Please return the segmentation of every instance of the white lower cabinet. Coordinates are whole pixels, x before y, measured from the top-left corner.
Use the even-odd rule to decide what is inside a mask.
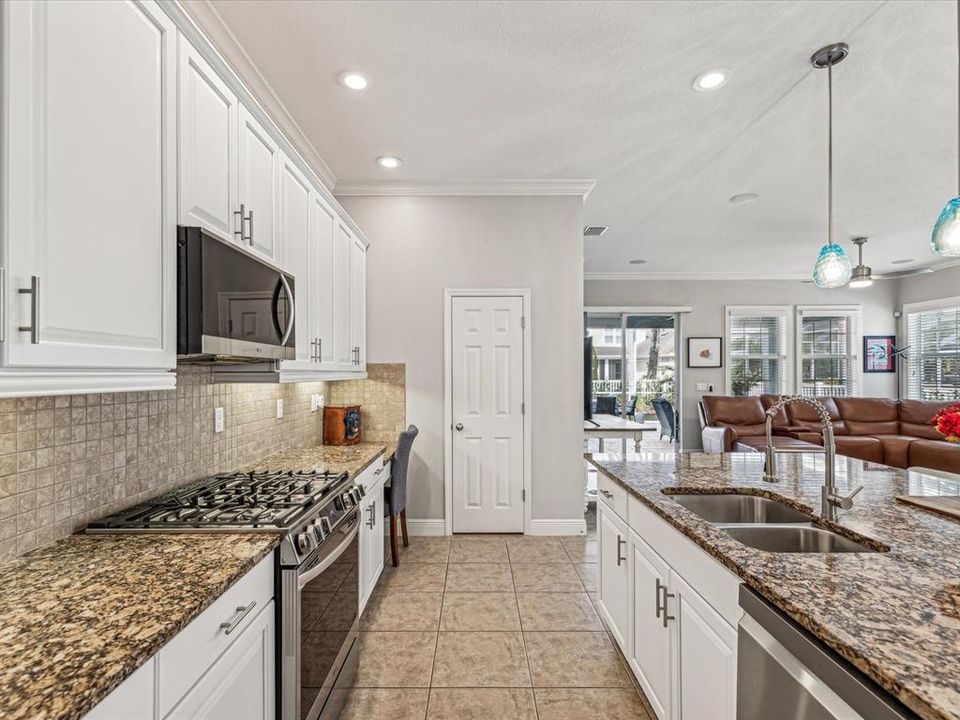
[[[272,553],[239,580],[85,716],[86,720],[271,720],[275,717],[275,649],[274,558]]]
[[[606,622],[659,720],[736,720],[737,619],[740,611],[735,599],[740,580],[666,522],[632,497],[624,518],[603,501],[598,502],[599,606]]]
[[[390,464],[377,460],[358,477],[358,482],[364,489],[365,495],[360,505],[359,556],[359,581],[360,613],[362,613],[384,569],[384,481],[389,475]]]

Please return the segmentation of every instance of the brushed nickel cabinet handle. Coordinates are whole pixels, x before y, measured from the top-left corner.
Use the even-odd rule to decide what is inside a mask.
[[[613,494],[608,491],[604,489],[599,489],[599,491],[604,497],[609,498],[607,499],[613,498]]]
[[[251,246],[253,245],[253,233],[254,235],[253,226],[253,210],[250,210],[248,214],[248,222],[249,234],[246,238]]]
[[[675,598],[675,593],[668,593],[666,585],[662,585],[663,597],[663,603],[662,607],[663,613],[662,619],[664,628],[668,628],[668,622],[676,619],[676,617],[668,614],[668,598]]]
[[[31,294],[31,324],[27,326],[18,326],[19,332],[30,332],[31,344],[39,344],[40,286],[40,281],[39,277],[35,275],[31,277],[31,284],[29,288],[18,288],[18,294]]]
[[[251,601],[250,605],[236,607],[237,616],[231,621],[221,623],[219,628],[223,630],[225,635],[230,635],[243,620],[253,609],[256,605],[256,601]]]
[[[621,543],[625,548],[626,542],[618,533],[617,542],[617,562],[618,568],[621,564],[621,563],[626,561],[626,556],[621,556],[620,551]]]
[[[234,216],[239,218],[238,229],[233,233],[238,241],[241,242],[245,239],[243,234],[243,230],[245,205],[241,202],[239,211],[234,211]]]

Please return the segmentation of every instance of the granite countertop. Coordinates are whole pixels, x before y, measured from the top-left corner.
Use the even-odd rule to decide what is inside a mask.
[[[75,535],[0,566],[0,718],[40,720],[51,718],[70,720],[82,717],[273,549],[279,543],[279,534],[155,534]]]
[[[241,471],[265,470],[324,470],[337,473],[345,471],[353,478],[383,454],[385,460],[390,459],[395,455],[396,442],[376,442],[364,441],[354,445],[342,446],[320,445],[302,448],[293,448],[273,454],[242,468]]]
[[[773,553],[749,548],[673,501],[662,490],[681,487],[686,492],[744,492],[776,498],[819,517],[823,455],[784,455],[777,459],[782,480],[775,484],[762,481],[763,454],[650,453],[633,455],[586,455],[591,463],[742,578],[748,584],[925,719],[960,718],[960,522],[895,501],[895,495],[916,494],[945,480],[838,456],[836,465],[838,490],[846,494],[860,483],[866,488],[856,497],[854,509],[840,512],[837,524],[822,522],[825,526],[890,551],[874,553],[818,554]]]

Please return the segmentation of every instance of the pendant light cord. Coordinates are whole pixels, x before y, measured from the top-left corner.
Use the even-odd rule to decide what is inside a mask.
[[[833,60],[828,52],[827,60],[828,80],[828,243],[833,245],[833,159],[832,155],[833,145],[832,122],[832,68]],[[960,0],[958,0],[958,7],[960,7]]]

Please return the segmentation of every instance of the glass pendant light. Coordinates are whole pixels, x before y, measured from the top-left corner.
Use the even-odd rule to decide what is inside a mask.
[[[933,252],[941,256],[954,257],[960,256],[960,197],[955,197],[948,201],[941,211],[933,230],[930,241]],[[958,103],[960,103],[960,2],[958,2],[957,20],[958,24]],[[958,143],[960,143],[960,105],[958,105]],[[958,158],[958,171],[960,171],[960,158]],[[957,184],[960,185],[960,177]]]
[[[828,242],[821,249],[816,261],[813,272],[813,280],[818,287],[827,289],[841,287],[849,282],[852,272],[850,260],[843,248],[833,241],[833,178],[832,174],[833,164],[832,151],[833,147],[832,136],[832,66],[840,62],[847,56],[849,49],[847,43],[836,43],[820,49],[811,58],[812,65],[818,69],[826,68],[828,72]]]

